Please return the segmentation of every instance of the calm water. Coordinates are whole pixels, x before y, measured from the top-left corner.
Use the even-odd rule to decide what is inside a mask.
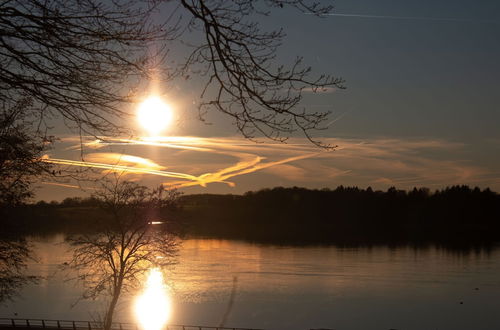
[[[236,288],[235,300],[225,325],[271,329],[305,329],[316,328],[353,329],[500,329],[500,252],[460,254],[432,248],[417,250],[410,248],[368,248],[350,249],[331,247],[284,247],[257,245],[236,241],[203,239],[184,241],[177,266],[171,270],[168,279],[174,306],[171,323],[190,324],[219,325],[227,308],[232,289]],[[82,302],[70,308],[81,292],[79,286],[72,282],[65,281],[56,269],[68,256],[62,235],[46,239],[38,239],[35,246],[41,263],[29,265],[31,273],[47,277],[40,284],[27,287],[16,302],[0,307],[0,317],[10,317],[17,313],[19,317],[93,320],[103,305],[102,301]],[[118,317],[121,321],[134,321],[128,299],[121,306]]]

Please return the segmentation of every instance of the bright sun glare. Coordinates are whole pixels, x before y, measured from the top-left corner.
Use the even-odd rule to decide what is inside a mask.
[[[137,298],[135,305],[135,310],[136,316],[141,325],[144,330],[161,330],[165,325],[170,317],[171,309],[171,303],[170,298],[167,293],[164,286],[162,274],[158,269],[151,269],[147,281],[145,290],[142,295]]]
[[[172,118],[172,110],[170,106],[163,101],[160,97],[154,96],[150,96],[145,100],[141,103],[138,109],[137,116],[139,122],[144,129],[151,135],[155,136],[162,132],[165,128],[169,125]]]

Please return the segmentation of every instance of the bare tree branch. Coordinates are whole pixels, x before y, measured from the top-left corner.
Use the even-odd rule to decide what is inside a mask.
[[[134,183],[118,180],[112,181],[106,181],[103,185],[102,190],[94,196],[99,202],[108,216],[108,221],[103,226],[98,233],[72,236],[67,238],[72,248],[72,260],[64,266],[72,273],[76,273],[76,279],[83,283],[85,289],[82,299],[93,299],[102,294],[109,296],[111,300],[107,310],[104,325],[106,330],[110,328],[115,308],[122,293],[137,289],[146,272],[153,267],[164,268],[174,263],[177,251],[178,241],[171,228],[168,219],[163,219],[162,212],[175,207],[179,194],[175,191],[167,191],[161,186],[156,189],[152,190]]]
[[[214,109],[232,117],[238,130],[247,138],[262,136],[283,142],[295,131],[301,131],[315,144],[322,145],[311,137],[311,131],[320,129],[329,113],[309,111],[300,106],[304,88],[315,91],[325,88],[344,88],[342,79],[326,75],[310,78],[311,68],[302,64],[302,58],[298,58],[288,67],[279,64],[276,53],[283,40],[284,31],[261,31],[257,20],[258,15],[270,15],[284,7],[293,7],[303,12],[320,16],[330,12],[334,7],[319,2],[302,0],[231,1],[217,0],[179,0],[177,8],[174,0],[117,0],[110,2],[91,0],[12,0],[0,2],[0,101],[8,103],[29,96],[33,101],[41,121],[47,118],[61,116],[67,125],[83,133],[110,135],[124,132],[119,119],[128,115],[127,106],[134,98],[134,87],[154,70],[163,81],[178,77],[189,78],[193,73],[206,82],[201,94],[200,115]],[[170,67],[171,62],[165,63],[172,40],[184,40],[186,30],[197,31],[203,39],[177,67]],[[153,24],[152,16],[165,4],[169,5],[166,18],[158,24]],[[188,19],[176,10],[182,7]],[[156,49],[155,53],[149,52],[152,44]]]
[[[22,287],[29,283],[33,283],[38,281],[38,277],[32,276],[27,276],[23,273],[26,267],[26,261],[31,258],[32,254],[31,248],[26,240],[22,238],[7,236],[3,232],[0,236],[0,303],[13,299]]]
[[[343,79],[325,75],[314,78],[308,78],[312,68],[302,65],[302,58],[297,58],[288,69],[282,65],[276,65],[276,52],[284,37],[283,31],[262,32],[258,23],[249,19],[257,14],[270,14],[257,9],[257,1],[247,0],[240,1],[204,0],[181,0],[183,7],[193,15],[189,25],[194,29],[198,29],[204,36],[203,42],[193,50],[181,69],[185,75],[199,65],[199,74],[208,78],[201,96],[202,100],[198,108],[202,115],[212,108],[231,116],[239,131],[246,137],[251,139],[260,136],[283,142],[294,132],[299,130],[312,142],[319,146],[326,146],[312,138],[310,131],[321,129],[329,113],[325,112],[309,112],[299,106],[304,88],[316,91],[328,88],[344,89]],[[323,6],[316,2],[293,0],[288,1],[271,0],[263,2],[269,7],[293,6],[303,12],[311,13],[319,16],[333,10],[332,6]]]
[[[126,107],[133,97],[131,80],[147,76],[153,62],[161,63],[157,56],[165,56],[164,48],[153,54],[147,52],[148,43],[158,40],[166,40],[177,35],[176,23],[153,25],[149,19],[155,8],[154,1],[144,1],[140,3],[128,0],[105,1],[85,0],[81,1],[67,0],[12,0],[0,2],[0,90],[0,102],[8,104],[26,97],[32,98],[39,118],[62,116],[70,126],[91,134],[117,132],[120,117],[127,115]]]

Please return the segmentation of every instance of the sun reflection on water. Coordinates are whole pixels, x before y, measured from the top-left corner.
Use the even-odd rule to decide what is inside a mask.
[[[169,319],[171,312],[171,300],[164,285],[162,273],[159,269],[151,269],[148,276],[145,291],[137,299],[135,305],[135,314],[141,326],[144,330],[160,330],[165,326]]]

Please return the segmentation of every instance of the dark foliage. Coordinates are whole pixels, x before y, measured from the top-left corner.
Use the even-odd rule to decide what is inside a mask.
[[[28,276],[23,272],[26,267],[26,260],[31,257],[31,251],[27,242],[24,238],[18,237],[7,237],[3,234],[0,238],[0,302],[4,302],[8,300],[12,300],[23,286],[29,283],[36,282],[39,278],[32,276]]]
[[[183,201],[190,226],[188,231],[196,235],[245,239],[249,240],[290,243],[380,244],[422,244],[433,243],[451,246],[455,245],[493,243],[500,241],[500,196],[489,190],[472,189],[466,186],[455,186],[431,193],[424,188],[407,191],[391,188],[385,192],[341,186],[336,189],[310,190],[302,188],[276,188],[247,193],[243,196],[225,195],[200,195],[184,196]]]
[[[42,162],[42,156],[52,140],[33,128],[33,118],[23,111],[31,106],[30,98],[26,98],[10,107],[0,101],[0,228],[0,300],[11,299],[23,285],[34,280],[33,277],[23,275],[23,271],[26,267],[26,262],[30,255],[30,248],[27,242],[19,236],[19,226],[16,222],[16,208],[30,200],[33,194],[31,187],[34,178],[49,173],[49,164]]]
[[[33,117],[26,113],[25,109],[31,107],[31,100],[27,98],[10,107],[0,103],[0,212],[6,208],[19,205],[32,198],[31,183],[36,177],[49,172],[49,164],[42,162],[42,156],[52,141],[52,137],[48,137],[33,128]]]
[[[341,186],[335,189],[310,190],[303,188],[276,188],[247,193],[243,195],[213,195],[209,194],[181,196],[178,207],[168,213],[167,218],[184,221],[184,233],[190,236],[238,239],[275,243],[294,244],[344,244],[348,245],[381,244],[440,244],[452,247],[495,244],[500,241],[500,195],[488,189],[470,188],[466,186],[455,186],[433,192],[423,188],[406,191],[393,188],[383,191]],[[90,228],[96,228],[103,217],[90,199],[82,199],[79,203],[68,206],[70,198],[60,203],[39,203],[23,209],[31,214],[24,219],[33,219],[45,213],[44,220],[39,222],[39,229],[78,231]]]

